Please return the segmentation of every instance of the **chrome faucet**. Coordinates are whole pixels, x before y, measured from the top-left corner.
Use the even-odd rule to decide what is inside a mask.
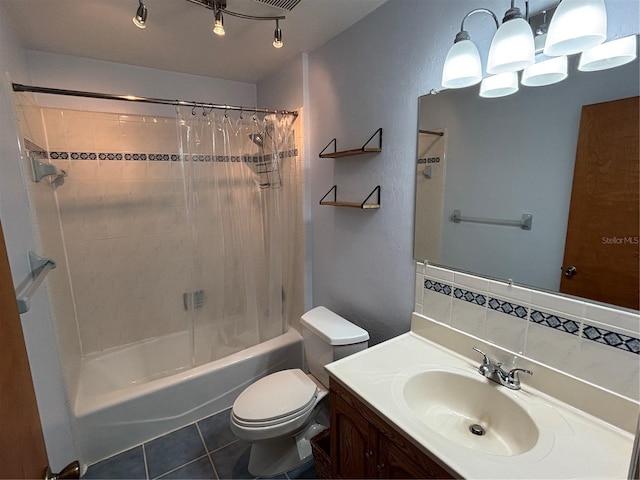
[[[521,383],[519,377],[519,372],[525,373],[529,375],[533,375],[532,371],[520,368],[514,368],[507,372],[502,367],[502,363],[492,361],[486,354],[474,346],[473,350],[484,356],[483,363],[478,367],[478,372],[489,379],[512,390],[517,390],[521,388]]]

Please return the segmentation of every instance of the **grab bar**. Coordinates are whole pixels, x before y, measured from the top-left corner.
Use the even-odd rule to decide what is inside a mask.
[[[49,271],[57,267],[55,260],[38,256],[33,252],[28,252],[31,274],[23,283],[27,284],[21,294],[17,294],[17,300],[19,312],[21,314],[26,313],[30,307],[29,303],[32,296],[36,291],[47,275]]]
[[[454,210],[454,211],[450,218],[454,223],[466,222],[481,223],[508,226],[516,226],[521,228],[524,230],[531,230],[532,226],[532,222],[533,214],[523,214],[521,220],[509,220],[462,216],[461,210]]]

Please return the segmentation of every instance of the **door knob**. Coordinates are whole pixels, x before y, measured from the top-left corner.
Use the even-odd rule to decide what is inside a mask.
[[[570,266],[566,268],[565,268],[563,274],[564,272],[564,276],[569,277],[571,277],[577,274],[577,270],[575,266]]]

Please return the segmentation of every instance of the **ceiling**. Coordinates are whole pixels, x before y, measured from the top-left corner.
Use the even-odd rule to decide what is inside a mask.
[[[144,30],[134,27],[132,20],[138,6],[138,0],[0,0],[0,14],[7,15],[26,49],[76,56],[159,69],[254,83],[267,76],[301,52],[309,52],[320,46],[380,6],[386,0],[302,0],[290,12],[252,0],[227,0],[229,10],[257,16],[287,16],[280,24],[283,34],[284,47],[277,49],[272,46],[275,21],[253,21],[236,18],[226,15],[224,19],[226,34],[223,38],[212,33],[213,11],[204,7],[184,0],[145,0],[148,10],[147,26]]]

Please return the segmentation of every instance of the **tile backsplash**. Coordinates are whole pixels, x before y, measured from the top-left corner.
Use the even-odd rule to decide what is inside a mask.
[[[447,325],[509,350],[598,385],[636,401],[640,400],[640,317],[638,313],[501,282],[425,264],[417,263],[415,311]]]

